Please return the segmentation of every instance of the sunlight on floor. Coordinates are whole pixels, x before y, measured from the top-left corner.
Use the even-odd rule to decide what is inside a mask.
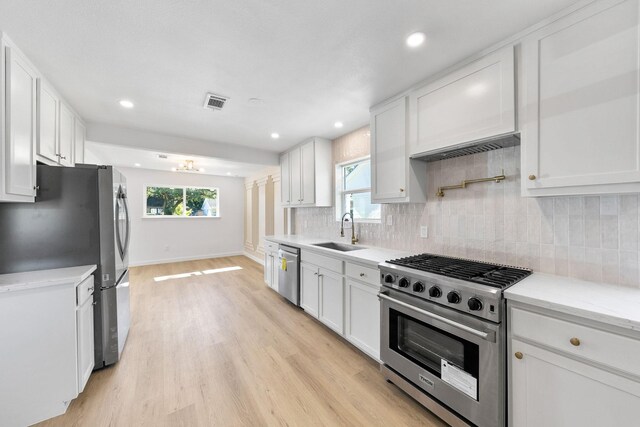
[[[199,271],[190,272],[186,273],[182,273],[164,276],[159,276],[154,278],[154,282],[159,282],[174,279],[179,279],[192,277],[197,276],[213,274],[232,271],[242,270],[242,267],[238,266],[234,266],[232,267],[227,267],[215,269],[205,270],[201,272]]]

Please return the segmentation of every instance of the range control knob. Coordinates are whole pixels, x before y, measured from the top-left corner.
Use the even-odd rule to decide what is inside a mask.
[[[424,284],[421,282],[415,282],[413,286],[413,291],[416,292],[424,292],[425,288]]]
[[[407,288],[408,287],[410,282],[409,281],[407,278],[403,277],[398,282],[399,287],[403,288]]]
[[[390,284],[395,282],[395,279],[393,275],[389,274],[387,274],[384,278],[385,283],[389,283]]]
[[[468,306],[470,310],[474,311],[478,311],[482,310],[483,306],[482,301],[475,297],[469,298],[468,305]]]
[[[456,304],[460,303],[461,299],[460,294],[454,291],[452,291],[447,294],[447,300],[449,303]]]
[[[429,296],[433,298],[438,298],[442,296],[442,292],[440,288],[436,286],[432,286],[429,290]]]

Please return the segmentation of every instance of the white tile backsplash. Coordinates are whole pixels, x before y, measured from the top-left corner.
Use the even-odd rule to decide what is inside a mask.
[[[428,201],[422,204],[388,204],[382,206],[382,218],[393,215],[393,225],[364,223],[356,223],[356,231],[362,244],[386,247],[414,252],[430,252],[516,265],[548,273],[629,286],[640,287],[639,250],[639,195],[610,195],[596,196],[524,198],[520,196],[520,147],[511,147],[490,152],[429,163],[427,175]],[[335,219],[334,208],[297,208],[294,214],[295,233],[339,240],[339,223]],[[435,197],[437,186],[455,184],[461,180],[499,174],[503,169],[507,178],[504,182],[475,184],[466,189],[446,191],[443,198]],[[420,237],[420,225],[429,226],[429,237],[425,239]],[[348,150],[341,146],[340,161],[346,160]]]

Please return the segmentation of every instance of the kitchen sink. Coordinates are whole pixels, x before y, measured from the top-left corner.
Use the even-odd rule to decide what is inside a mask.
[[[364,249],[363,247],[359,247],[351,245],[343,244],[332,242],[322,242],[324,243],[320,243],[312,244],[312,246],[316,246],[334,250],[345,252]]]

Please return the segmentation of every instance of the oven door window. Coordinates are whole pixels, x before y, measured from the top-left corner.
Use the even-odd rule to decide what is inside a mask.
[[[395,310],[390,308],[390,341],[389,345],[391,349],[399,353],[433,374],[441,378],[441,363],[443,359],[463,370],[477,379],[479,367],[479,349],[478,345],[418,320]]]

